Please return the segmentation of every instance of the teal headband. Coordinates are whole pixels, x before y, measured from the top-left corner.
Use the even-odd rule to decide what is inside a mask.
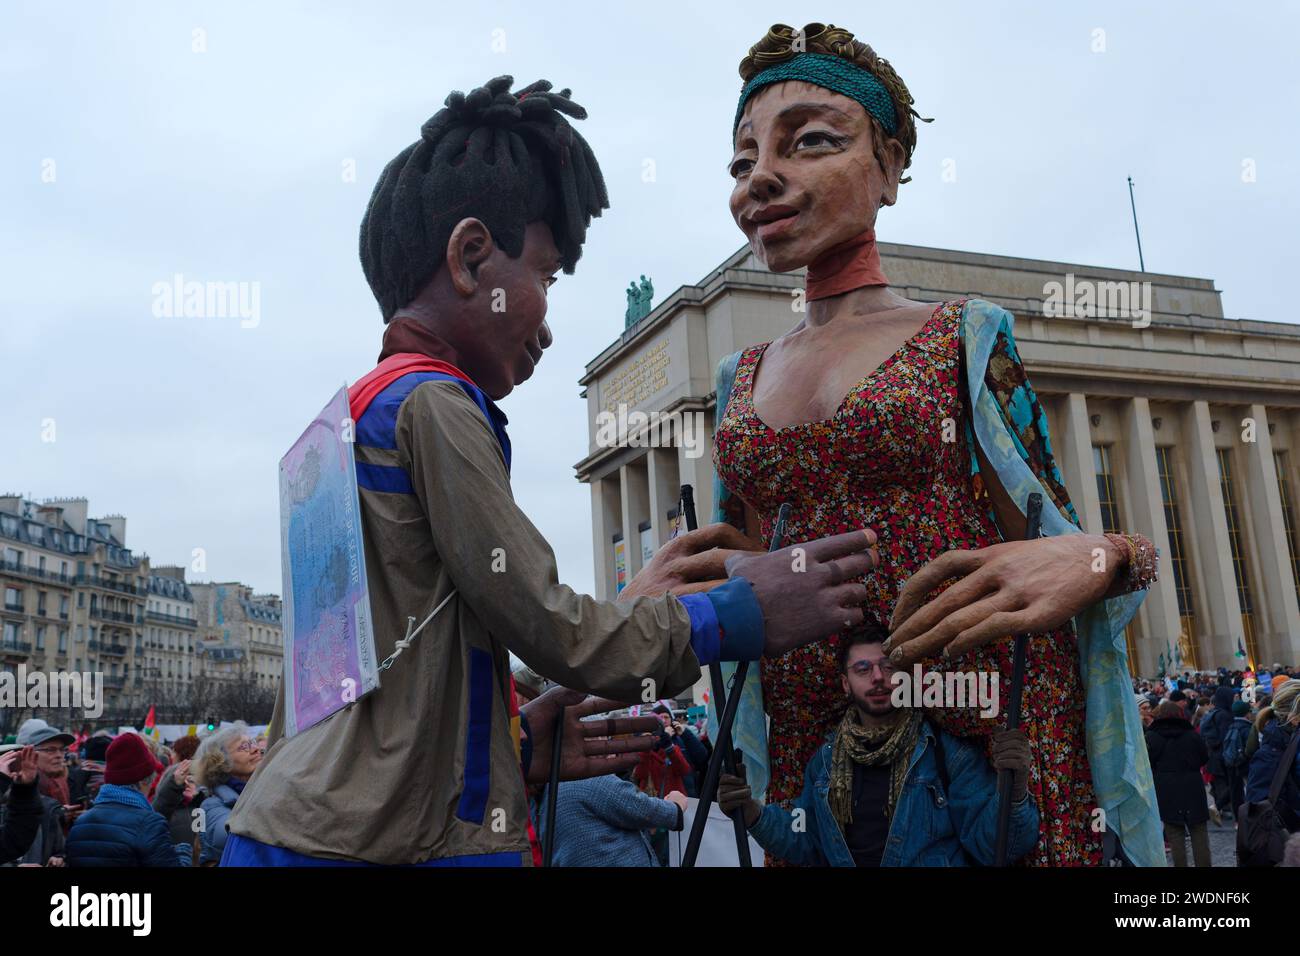
[[[766,69],[754,76],[744,87],[741,93],[733,124],[733,141],[746,103],[755,92],[771,84],[791,80],[804,81],[846,96],[860,103],[881,125],[890,136],[897,133],[897,118],[892,98],[881,82],[870,72],[836,55],[803,53]]]

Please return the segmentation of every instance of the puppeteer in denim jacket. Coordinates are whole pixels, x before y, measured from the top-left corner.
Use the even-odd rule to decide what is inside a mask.
[[[887,838],[881,866],[993,866],[998,811],[997,776],[982,751],[972,744],[937,729],[923,719]],[[767,852],[797,865],[851,867],[855,865],[842,831],[832,814],[828,798],[833,732],[807,765],[802,792],[791,811],[775,804],[766,806],[749,833]],[[1034,801],[1027,796],[1013,805],[1008,836],[1008,860],[1015,861],[1027,854],[1038,840],[1039,819]],[[941,746],[947,770],[947,786],[939,773],[935,733],[942,734]]]

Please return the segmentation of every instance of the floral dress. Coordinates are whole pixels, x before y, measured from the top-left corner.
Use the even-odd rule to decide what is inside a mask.
[[[742,499],[756,511],[766,539],[782,502],[792,505],[786,535],[789,544],[866,527],[878,535],[879,567],[863,579],[869,593],[866,609],[884,627],[909,576],[948,550],[982,548],[1002,541],[979,475],[965,403],[960,338],[963,300],[941,304],[920,331],[853,387],[831,418],[774,430],[758,419],[752,397],[753,376],[767,343],[741,352],[730,397],[715,434],[715,468],[727,491],[729,519],[743,528]],[[1033,753],[1028,786],[1040,814],[1040,840],[1024,862],[1041,866],[1099,864],[1101,837],[1093,829],[1095,803],[1085,745],[1085,702],[1073,627],[1029,637],[1021,721]],[[806,765],[846,706],[835,663],[839,634],[761,663],[763,702],[770,720],[768,735],[771,778],[766,798],[787,805],[799,794]],[[956,670],[1000,672],[999,702],[1010,700],[1011,640],[986,645],[949,665]],[[1074,518],[1045,434],[1022,433],[1026,451],[1055,505]],[[928,711],[949,733],[991,741],[992,731],[1005,725],[1005,717],[984,718],[973,708]],[[1025,382],[1014,342],[1003,335],[989,363],[988,383],[995,396]]]

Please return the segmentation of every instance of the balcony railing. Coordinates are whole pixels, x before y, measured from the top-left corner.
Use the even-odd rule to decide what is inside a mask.
[[[88,642],[88,648],[93,651],[120,656],[125,656],[128,650],[126,645],[100,640],[93,640]]]
[[[90,616],[98,619],[128,624],[142,624],[144,619],[141,613],[122,612],[109,610],[92,604],[90,611]]]
[[[154,610],[146,610],[145,617],[149,620],[153,620],[173,624],[184,627],[193,628],[197,627],[197,620]]]
[[[11,603],[6,601],[4,604],[4,610],[12,613],[25,614],[25,609],[23,605]]]
[[[7,656],[21,655],[25,656],[30,655],[32,648],[32,644],[28,642],[6,640],[0,643],[0,654]]]
[[[77,575],[75,581],[79,584],[86,584],[108,590],[113,590],[133,594],[143,594],[144,590],[122,580],[106,578],[99,575],[82,573]]]
[[[16,562],[5,559],[0,561],[0,570],[11,574],[34,578],[44,581],[55,582],[70,585],[75,582],[74,576],[70,574],[45,570],[27,565],[21,562]]]
[[[124,686],[126,679],[124,675],[104,675],[103,680],[104,686],[115,689],[120,689]]]

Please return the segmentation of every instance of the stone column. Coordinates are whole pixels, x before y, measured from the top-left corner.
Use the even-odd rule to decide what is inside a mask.
[[[1136,643],[1138,654],[1137,671],[1140,675],[1156,673],[1158,657],[1167,646],[1176,645],[1182,629],[1172,574],[1168,567],[1169,539],[1161,492],[1149,403],[1145,397],[1137,397],[1124,404],[1122,415],[1124,442],[1124,466],[1129,490],[1128,515],[1131,526],[1124,531],[1141,533],[1153,541],[1165,559],[1160,580],[1151,589],[1139,610],[1141,626],[1140,636]]]
[[[676,506],[680,489],[676,454],[673,448],[652,448],[647,455],[650,515],[656,548],[661,547],[667,540],[672,530],[667,517],[668,511]]]
[[[681,442],[676,449],[678,457],[678,471],[681,483],[690,483],[693,487],[698,519],[701,526],[712,522],[714,505],[713,499],[712,416],[705,412],[691,412],[689,422],[683,425],[693,430],[692,446]]]
[[[594,558],[593,569],[596,598],[603,600],[612,600],[615,596],[615,573],[611,542],[612,535],[622,527],[622,509],[620,499],[620,478],[618,474],[613,474],[600,478],[592,478],[590,482],[591,491]]]
[[[1193,560],[1201,572],[1206,592],[1197,599],[1197,613],[1207,635],[1206,650],[1208,659],[1202,662],[1203,667],[1225,666],[1232,662],[1237,636],[1241,634],[1241,611],[1236,589],[1230,544],[1208,403],[1198,400],[1188,405],[1184,414],[1183,429],[1187,444],[1187,462],[1190,481],[1189,500],[1196,506]]]
[[[629,581],[640,569],[642,564],[641,557],[639,524],[650,516],[649,507],[650,497],[646,461],[642,458],[626,463],[620,469],[620,477],[622,508],[621,522],[624,538],[627,567],[627,577]]]
[[[1263,667],[1275,660],[1300,660],[1300,617],[1271,440],[1265,405],[1255,404],[1249,407],[1248,417],[1253,420],[1254,441],[1243,441],[1245,464],[1245,484],[1249,506],[1249,519],[1258,556],[1257,571],[1259,590],[1256,618],[1258,651],[1265,660],[1255,662]],[[1239,434],[1245,433],[1249,424],[1241,426]]]
[[[1053,448],[1057,451],[1068,492],[1085,531],[1092,533],[1102,533],[1102,520],[1092,452],[1090,420],[1085,395],[1071,392],[1062,402],[1062,418],[1064,434],[1059,436],[1053,435]]]

